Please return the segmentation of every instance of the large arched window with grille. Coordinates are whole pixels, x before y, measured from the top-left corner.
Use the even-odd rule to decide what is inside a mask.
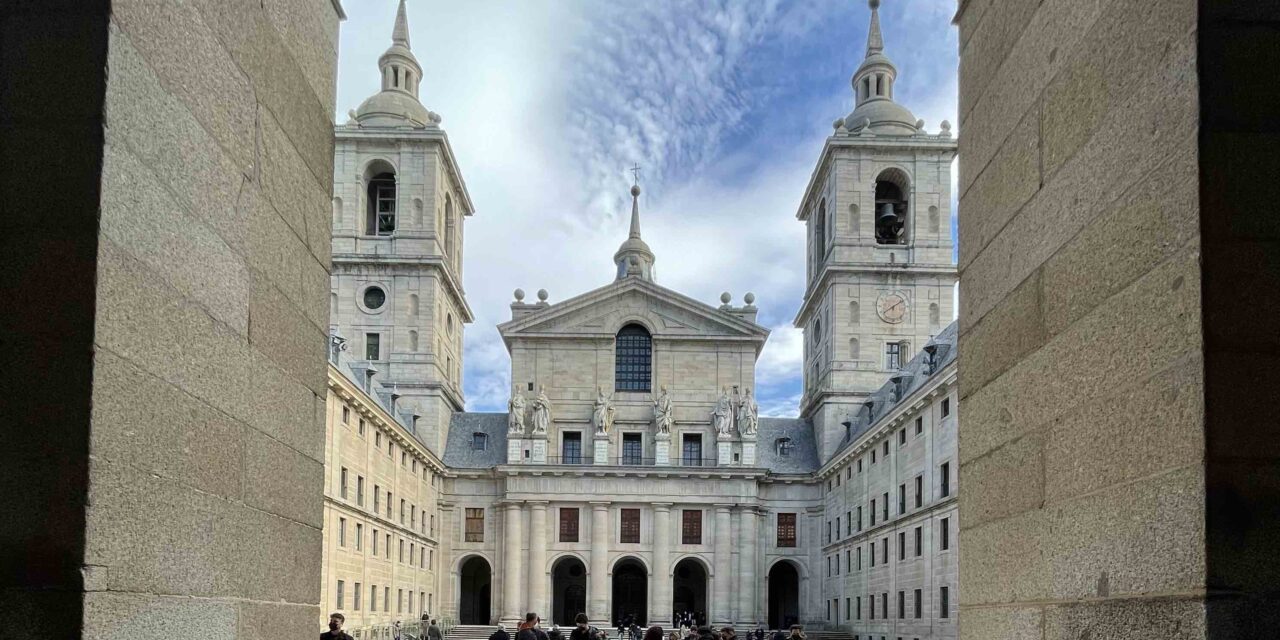
[[[615,357],[615,391],[636,392],[647,392],[651,390],[652,339],[650,333],[642,326],[635,324],[628,324],[621,329],[616,336]]]

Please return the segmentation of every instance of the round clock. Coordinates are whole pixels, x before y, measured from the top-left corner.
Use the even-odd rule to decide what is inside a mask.
[[[905,297],[897,293],[889,293],[880,296],[877,302],[877,312],[882,321],[892,324],[902,323],[906,318],[908,307],[908,302]]]

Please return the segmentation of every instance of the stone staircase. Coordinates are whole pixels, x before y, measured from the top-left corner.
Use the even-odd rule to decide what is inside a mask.
[[[446,640],[488,640],[489,636],[497,630],[497,626],[493,625],[456,625],[445,634]],[[514,630],[508,628],[508,632],[514,639]]]
[[[806,628],[805,633],[807,640],[853,640],[853,634],[847,631],[819,630],[810,631]]]

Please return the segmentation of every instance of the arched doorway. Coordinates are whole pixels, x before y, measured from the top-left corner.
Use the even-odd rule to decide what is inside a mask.
[[[612,624],[615,626],[625,621],[642,626],[647,625],[647,571],[642,563],[634,558],[625,558],[616,563],[613,570],[612,585]]]
[[[556,562],[552,570],[552,610],[551,614],[553,623],[565,626],[572,626],[576,615],[586,611],[586,569],[582,561],[575,556],[566,556]]]
[[[492,573],[488,562],[480,556],[473,556],[464,562],[460,570],[459,617],[459,623],[470,624],[489,625],[491,621],[490,612]]]
[[[707,586],[708,578],[706,570],[700,562],[691,558],[685,558],[676,565],[673,574],[673,613],[678,614],[689,612],[694,615],[698,624],[706,624],[707,618]]]
[[[770,569],[768,577],[768,624],[770,628],[785,629],[791,625],[799,622],[799,576],[795,566],[790,562],[782,561],[777,563]]]

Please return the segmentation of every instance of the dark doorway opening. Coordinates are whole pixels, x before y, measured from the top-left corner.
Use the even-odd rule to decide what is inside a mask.
[[[673,614],[693,613],[697,625],[706,624],[707,616],[707,586],[708,576],[702,564],[691,558],[686,558],[676,565],[673,575]]]
[[[563,626],[573,626],[577,613],[585,613],[586,605],[586,568],[580,559],[570,556],[558,560],[552,570],[552,610],[551,615],[553,623]]]
[[[490,565],[482,557],[474,556],[466,561],[462,566],[460,573],[459,622],[463,624],[487,625],[491,623],[490,609],[492,580]]]
[[[634,558],[625,558],[616,564],[613,571],[612,586],[613,597],[612,622],[614,626],[624,622],[645,626],[647,619],[647,571],[641,563]]]
[[[771,569],[768,576],[768,623],[770,628],[785,629],[791,625],[799,623],[799,576],[797,570],[790,562],[783,561],[775,564]]]

